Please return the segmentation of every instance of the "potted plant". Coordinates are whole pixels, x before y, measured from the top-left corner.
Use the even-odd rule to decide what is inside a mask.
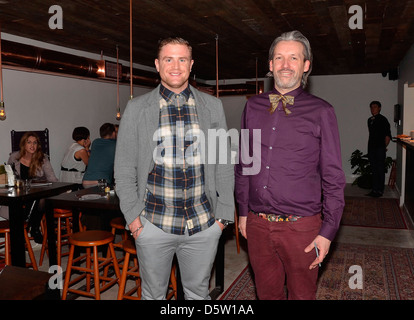
[[[372,177],[371,166],[367,154],[363,154],[360,150],[356,149],[352,154],[350,160],[351,165],[351,169],[356,169],[351,173],[358,176],[351,185],[357,185],[362,188],[367,189],[371,189],[372,185]],[[387,173],[389,169],[392,165],[393,161],[391,157],[386,157],[385,161],[384,172]]]

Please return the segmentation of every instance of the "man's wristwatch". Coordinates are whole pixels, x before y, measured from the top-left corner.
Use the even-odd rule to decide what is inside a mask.
[[[226,227],[228,226],[229,222],[229,220],[225,220],[220,218],[221,219],[216,219],[217,221],[221,223]]]

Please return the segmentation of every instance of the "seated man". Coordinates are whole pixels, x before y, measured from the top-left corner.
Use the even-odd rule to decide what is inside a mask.
[[[106,123],[100,127],[100,138],[94,140],[91,146],[90,158],[82,182],[84,188],[86,188],[98,185],[98,179],[105,179],[109,185],[113,183],[114,162],[116,143],[116,132],[114,124]]]
[[[114,164],[116,141],[116,134],[115,125],[110,123],[105,123],[100,128],[100,134],[101,138],[95,139],[91,145],[89,161],[82,182],[83,187],[86,188],[97,186],[99,179],[105,179],[109,185],[113,183]],[[81,221],[87,230],[110,230],[110,221],[113,217],[109,215],[102,215],[99,210],[89,209],[91,210],[83,210]]]

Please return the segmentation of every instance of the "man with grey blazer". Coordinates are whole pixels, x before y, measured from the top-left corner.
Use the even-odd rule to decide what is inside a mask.
[[[165,299],[173,258],[176,254],[180,269],[185,299],[209,299],[209,281],[219,239],[224,228],[234,220],[234,169],[230,159],[230,146],[228,142],[226,121],[221,101],[190,86],[188,81],[193,63],[191,45],[183,38],[168,38],[160,41],[155,66],[161,77],[161,83],[157,88],[146,94],[129,101],[121,121],[118,134],[115,162],[115,176],[116,190],[127,225],[136,242],[141,278],[142,299]]]

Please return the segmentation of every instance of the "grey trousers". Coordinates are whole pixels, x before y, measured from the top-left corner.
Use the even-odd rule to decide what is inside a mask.
[[[141,280],[142,300],[163,300],[166,296],[174,254],[176,254],[179,266],[185,300],[199,300],[210,299],[209,292],[209,282],[212,269],[217,250],[218,242],[222,232],[217,223],[205,230],[189,236],[187,232],[183,235],[169,234],[157,227],[141,216],[140,218],[144,228],[136,240],[136,244]]]

